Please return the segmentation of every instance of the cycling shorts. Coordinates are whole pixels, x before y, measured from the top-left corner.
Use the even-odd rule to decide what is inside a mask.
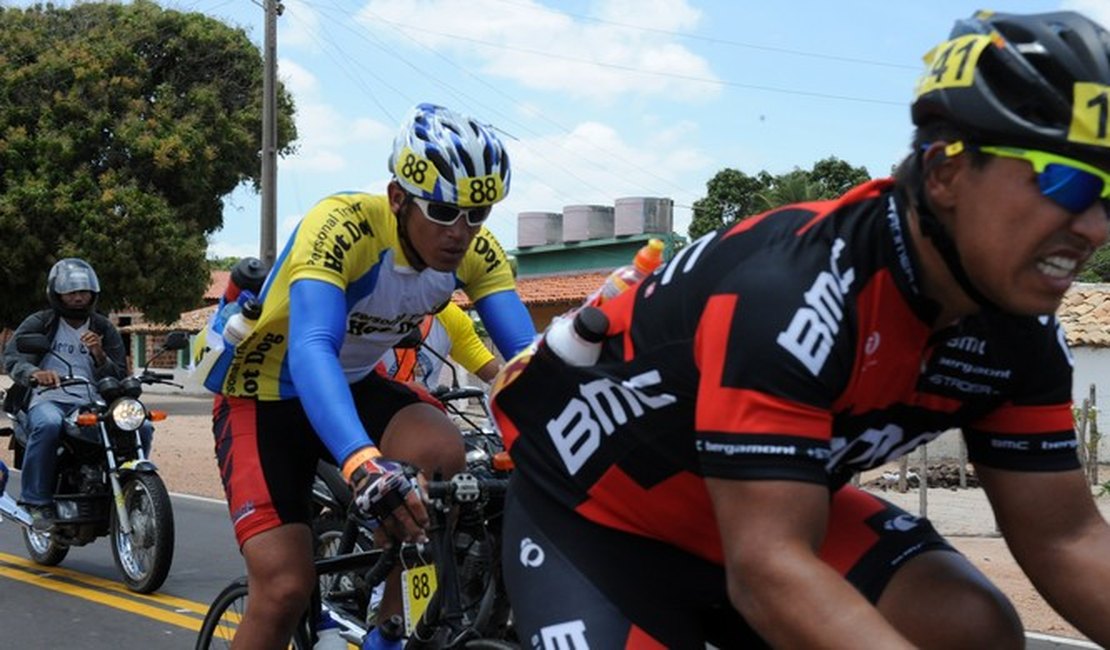
[[[240,546],[256,534],[290,523],[311,523],[311,491],[318,459],[335,462],[315,432],[306,415],[299,399],[268,401],[219,395],[215,399],[213,411],[213,427],[217,460],[237,540]],[[442,409],[442,405],[423,389],[391,380],[376,372],[350,386],[361,422],[375,444],[379,444],[388,423],[397,412],[409,405],[424,402]]]
[[[564,648],[706,648],[706,642],[721,648],[754,648],[767,646],[729,602],[724,567],[660,541],[601,526],[555,504],[519,475],[513,477],[506,503],[503,554],[504,576],[514,610],[514,624],[521,639],[532,639],[537,650]],[[929,550],[953,550],[930,523],[857,488],[846,486],[834,494],[830,514],[830,527],[820,554],[874,604],[897,569],[914,556]],[[558,598],[553,594],[574,594],[574,598]]]

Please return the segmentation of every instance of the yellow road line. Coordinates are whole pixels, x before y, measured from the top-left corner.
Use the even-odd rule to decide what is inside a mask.
[[[168,608],[183,610],[194,612],[202,616],[207,612],[208,604],[161,594],[138,594],[129,590],[122,583],[59,567],[45,567],[25,558],[0,552],[0,562],[23,568],[54,574],[104,590],[123,594],[134,600],[143,600],[153,602]]]
[[[34,574],[23,570],[0,566],[0,576],[5,577],[39,587],[144,616],[193,631],[199,631],[202,621],[193,617],[175,613],[128,599],[55,579],[49,575]]]

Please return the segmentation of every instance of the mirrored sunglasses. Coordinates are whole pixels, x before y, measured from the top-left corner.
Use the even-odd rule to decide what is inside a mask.
[[[411,196],[412,200],[427,219],[441,226],[453,226],[459,218],[465,215],[467,225],[473,227],[481,225],[489,216],[491,212],[491,206],[483,206],[466,209],[462,209],[452,205],[433,202],[419,197]]]
[[[1031,164],[1036,174],[1039,187],[1042,194],[1075,215],[1087,210],[1097,200],[1110,201],[1110,173],[1088,164],[1056,154],[1035,150],[1001,146],[977,146],[978,150],[989,155],[1024,160]]]

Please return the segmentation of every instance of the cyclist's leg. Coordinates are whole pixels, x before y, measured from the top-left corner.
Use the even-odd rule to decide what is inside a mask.
[[[247,568],[251,604],[236,634],[235,647],[280,647],[287,643],[296,623],[308,605],[315,582],[312,534],[309,526],[311,486],[320,444],[297,401],[261,402],[250,399],[217,397],[214,412],[214,427],[217,456],[232,518]]]
[[[351,387],[362,423],[386,457],[415,465],[429,478],[438,473],[445,479],[465,469],[465,451],[461,434],[445,413],[441,404],[423,390],[413,385],[394,381],[375,372]]]
[[[927,520],[912,515],[877,497],[847,485],[834,495],[830,515],[830,527],[821,555],[842,572],[905,635],[919,647],[966,648],[1021,648],[1024,644],[1021,623],[1011,603],[990,581],[941,537]]]
[[[597,525],[553,503],[518,476],[513,478],[505,505],[502,566],[513,609],[514,627],[520,640],[531,640],[531,647],[543,650],[571,648],[671,648],[704,650],[707,640],[721,648],[756,648],[765,646],[728,602],[723,568],[661,542]]]
[[[417,467],[428,477],[439,476],[445,479],[465,469],[465,451],[461,435],[456,427],[447,417],[439,403],[426,392],[414,386],[395,381],[377,373],[371,373],[368,377],[351,386],[361,421],[385,457],[406,462]],[[402,612],[400,581],[400,566],[388,576],[376,616],[380,621]]]

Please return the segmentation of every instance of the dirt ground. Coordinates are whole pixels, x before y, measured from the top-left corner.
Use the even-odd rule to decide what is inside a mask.
[[[170,418],[157,424],[153,457],[170,491],[223,500],[223,494],[213,450],[209,416],[201,414],[177,415],[170,404]],[[992,580],[1013,601],[1027,630],[1074,638],[1085,638],[1049,607],[1031,585],[1015,562],[1002,539],[994,536],[950,536],[949,540]],[[0,458],[11,465],[11,455],[5,439],[0,439]]]

